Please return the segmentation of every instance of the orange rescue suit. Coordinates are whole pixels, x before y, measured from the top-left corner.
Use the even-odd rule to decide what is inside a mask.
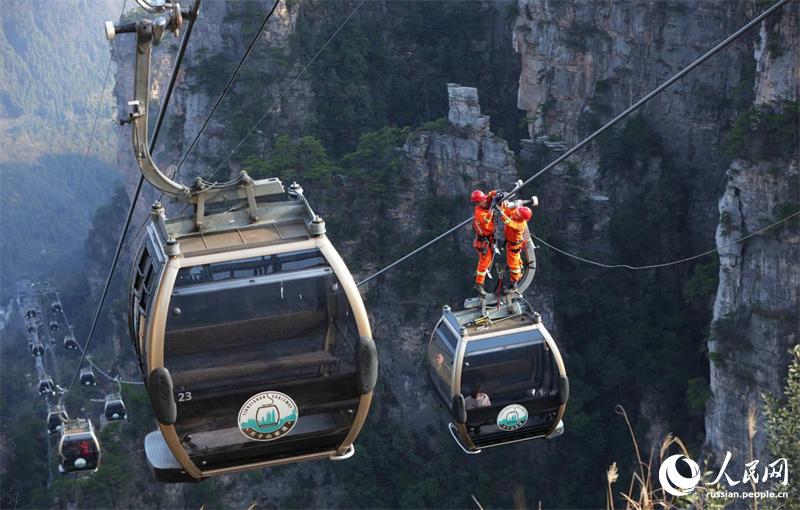
[[[473,245],[478,253],[479,258],[476,271],[475,283],[479,285],[483,285],[487,274],[492,263],[494,255],[495,219],[491,207],[485,208],[479,204],[474,207],[473,228],[476,235]],[[496,194],[496,191],[492,191],[487,195],[489,203]]]
[[[504,224],[504,235],[506,242],[506,258],[511,280],[515,282],[519,281],[523,275],[523,265],[521,255],[522,248],[524,243],[524,237],[527,227],[527,222],[523,220],[518,221],[513,219],[514,209],[504,206],[502,209],[502,220]]]

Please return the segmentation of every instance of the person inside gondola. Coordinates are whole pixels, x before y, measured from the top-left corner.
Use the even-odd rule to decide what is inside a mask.
[[[481,391],[481,386],[477,384],[473,389],[468,397],[464,401],[466,410],[488,407],[492,406],[489,396],[485,393]]]

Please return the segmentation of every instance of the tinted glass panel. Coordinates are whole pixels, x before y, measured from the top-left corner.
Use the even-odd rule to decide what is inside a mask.
[[[467,355],[480,351],[487,351],[512,347],[519,347],[536,343],[540,343],[544,342],[544,337],[538,329],[532,329],[527,331],[505,334],[500,334],[496,336],[474,341],[467,342],[466,352]]]
[[[493,338],[470,342],[462,373],[462,390],[467,398],[467,424],[469,433],[478,446],[498,443],[542,435],[552,427],[560,403],[558,397],[558,373],[553,355],[537,329]],[[510,430],[501,430],[497,424],[498,414],[509,404],[518,404],[527,410],[527,418],[520,427]],[[469,396],[478,386],[485,397],[479,395],[471,401]]]
[[[94,438],[89,433],[85,434],[66,436],[63,441],[61,451],[62,465],[66,471],[71,471],[93,469],[97,466],[99,455]],[[78,465],[75,464],[78,460]]]
[[[487,395],[492,406],[509,404],[537,396],[548,396],[557,392],[557,375],[552,354],[543,341],[515,347],[509,346],[476,351],[475,346],[465,355],[462,376],[462,392],[466,397],[479,387]],[[496,340],[481,340],[472,344],[484,343],[493,346],[500,342]]]
[[[428,354],[429,358],[429,373],[435,389],[438,396],[446,405],[450,406],[452,368],[454,353],[445,339],[446,335],[445,331],[447,328],[442,321],[436,330],[432,339]]]
[[[459,341],[459,336],[454,333],[445,323],[447,323],[451,326],[458,323],[458,321],[452,313],[446,313],[439,329],[443,340],[449,345],[451,349],[455,352]],[[454,329],[458,332],[458,327]]]
[[[317,250],[306,250],[284,254],[278,254],[196,266],[184,268],[180,270],[175,283],[176,288],[213,282],[262,276],[282,272],[289,272],[312,268],[327,267],[327,263],[321,253]]]
[[[341,443],[351,426],[359,398],[355,382],[356,370],[354,348],[358,333],[346,296],[319,252],[314,251],[187,268],[178,275],[182,280],[173,293],[167,323],[165,347],[165,365],[172,374],[178,408],[177,432],[189,454],[208,469],[335,448]],[[239,410],[249,398],[265,390],[287,394],[297,405],[298,418],[292,431],[271,441],[253,441],[239,430]],[[262,419],[267,420],[271,415],[266,410]]]

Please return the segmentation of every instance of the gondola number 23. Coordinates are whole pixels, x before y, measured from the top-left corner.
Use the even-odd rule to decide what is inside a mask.
[[[191,401],[192,399],[192,393],[187,391],[188,392],[178,392],[177,395],[178,399],[176,399],[180,402]]]

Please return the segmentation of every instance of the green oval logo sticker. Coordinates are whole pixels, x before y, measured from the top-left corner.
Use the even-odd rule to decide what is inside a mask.
[[[248,438],[259,441],[269,441],[277,439],[291,431],[297,422],[299,413],[295,402],[286,394],[273,391],[266,391],[257,394],[246,401],[240,409],[238,420],[240,431]]]
[[[512,431],[520,428],[528,421],[528,414],[527,410],[524,406],[516,404],[505,406],[498,414],[496,423],[499,428],[504,431]]]

